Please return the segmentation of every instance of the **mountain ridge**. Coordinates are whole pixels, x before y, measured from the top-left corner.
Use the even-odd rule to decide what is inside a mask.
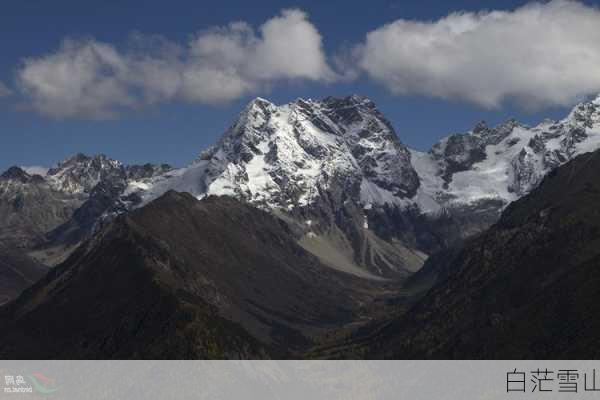
[[[285,217],[294,227],[299,240],[314,252],[326,248],[335,253],[334,259],[352,267],[383,277],[405,277],[421,267],[426,257],[488,227],[495,222],[506,205],[530,192],[548,172],[579,154],[600,147],[600,98],[578,104],[563,120],[543,122],[531,128],[512,119],[491,128],[482,121],[467,133],[448,135],[426,152],[412,150],[401,142],[391,124],[367,97],[353,95],[343,98],[328,97],[319,101],[299,99],[280,107],[260,97],[251,101],[215,145],[208,148],[188,167],[174,169],[167,165],[126,166],[104,155],[89,156],[77,154],[61,162],[44,175],[30,175],[21,169],[10,168],[0,180],[11,182],[12,175],[17,185],[47,185],[50,191],[40,197],[68,196],[73,204],[51,229],[45,228],[32,239],[73,245],[115,216],[145,204],[169,190],[186,191],[199,198],[210,195],[229,195]],[[11,205],[20,198],[19,192],[5,192]]]

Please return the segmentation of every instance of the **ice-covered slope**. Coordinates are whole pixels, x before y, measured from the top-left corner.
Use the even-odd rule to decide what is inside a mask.
[[[451,135],[441,140],[427,153],[411,151],[413,164],[421,181],[421,191],[435,199],[441,205],[448,207],[472,204],[486,200],[499,200],[505,205],[528,193],[539,184],[541,180],[548,172],[578,155],[600,148],[600,97],[593,101],[580,103],[561,121],[545,121],[534,127],[524,126],[512,120],[491,129],[481,122],[469,133]]]

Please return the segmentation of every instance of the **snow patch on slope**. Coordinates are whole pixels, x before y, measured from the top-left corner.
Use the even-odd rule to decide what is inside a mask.
[[[517,199],[517,196],[509,191],[511,174],[511,162],[523,148],[510,144],[516,139],[525,144],[534,136],[535,132],[522,128],[515,128],[512,133],[496,145],[488,145],[485,149],[486,159],[473,165],[473,170],[455,173],[451,182],[448,187],[448,193],[458,202],[470,203],[486,199],[501,199],[508,203]]]
[[[507,204],[530,192],[552,169],[583,153],[600,149],[600,97],[592,102],[581,103],[574,107],[566,118],[560,121],[545,121],[534,127],[523,126],[513,121],[509,121],[494,128],[489,128],[483,123],[478,124],[474,129],[466,134],[452,135],[444,138],[427,153],[411,151],[413,165],[419,176],[421,184],[418,195],[426,195],[439,204],[446,206],[470,204],[489,199],[501,201]]]

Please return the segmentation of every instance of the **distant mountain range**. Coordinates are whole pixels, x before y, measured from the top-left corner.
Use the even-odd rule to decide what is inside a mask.
[[[580,235],[586,254],[593,246],[593,235],[564,231],[566,223],[593,212],[595,150],[600,149],[600,98],[579,104],[562,121],[545,121],[531,128],[512,120],[491,128],[481,121],[471,132],[447,136],[425,153],[407,148],[389,123],[368,98],[354,96],[316,101],[301,99],[280,107],[260,98],[251,102],[219,141],[184,169],[152,164],[127,166],[105,156],[76,155],[45,171],[14,167],[0,175],[0,274],[7,277],[0,289],[0,302],[7,302],[54,267],[44,278],[3,309],[0,354],[12,357],[194,357],[260,357],[306,355],[492,357],[547,356],[576,353],[577,348],[549,347],[545,353],[512,346],[492,322],[481,327],[475,317],[495,309],[506,324],[516,323],[510,298],[501,305],[472,299],[482,289],[491,296],[499,288],[481,282],[509,282],[502,293],[521,290],[542,295],[541,288],[520,285],[514,277],[528,258],[508,256],[517,250],[506,237],[521,229],[528,229],[516,247],[532,245],[531,274],[551,270],[548,257],[534,252],[562,235]],[[561,218],[553,224],[519,227],[544,212],[536,207],[559,207]],[[581,248],[568,241],[561,258],[573,254],[556,275],[579,266]],[[493,343],[483,342],[479,334],[459,343],[459,327],[487,333]],[[58,327],[39,336],[34,326],[60,320]],[[559,198],[547,193],[559,193],[558,184],[568,188]],[[524,296],[524,305],[529,308],[535,299]],[[365,337],[373,338],[373,344],[364,346]],[[553,316],[540,317],[540,325]],[[482,264],[491,275],[483,276]],[[583,303],[571,303],[578,311]],[[524,338],[536,331],[523,331]]]

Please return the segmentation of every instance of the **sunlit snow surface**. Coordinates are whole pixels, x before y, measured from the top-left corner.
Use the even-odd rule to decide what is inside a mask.
[[[495,198],[499,198],[508,202],[515,200],[517,198],[515,194],[508,191],[510,185],[511,173],[511,162],[519,153],[523,147],[516,145],[510,146],[509,143],[516,138],[519,139],[519,143],[528,143],[535,133],[531,130],[516,127],[510,135],[497,145],[490,145],[486,147],[486,159],[474,165],[472,170],[455,173],[451,182],[448,188],[448,194],[456,198],[456,201],[467,203],[484,199]]]
[[[438,204],[469,204],[486,199],[498,199],[507,204],[533,189],[551,169],[581,154],[599,149],[600,145],[600,97],[593,102],[580,104],[562,121],[545,121],[534,127],[517,126],[499,143],[485,146],[485,160],[475,163],[466,171],[455,172],[446,188],[440,174],[440,165],[432,153],[411,151],[413,165],[419,175],[421,184],[419,195],[425,194],[431,199],[436,199]],[[440,141],[441,149],[446,145],[447,137]],[[417,199],[422,208],[427,209],[422,199]],[[536,139],[539,147],[534,146]]]

